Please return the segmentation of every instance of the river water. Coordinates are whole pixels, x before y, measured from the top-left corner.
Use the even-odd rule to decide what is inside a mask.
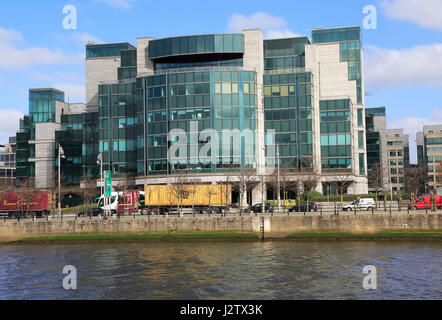
[[[205,299],[358,299],[442,299],[442,242],[343,242],[165,242],[159,243],[42,245],[0,246],[0,299]],[[364,265],[374,265],[377,270],[377,290],[364,290],[362,284],[365,276],[362,272]],[[75,266],[77,273],[77,290],[63,290],[63,279],[66,275],[61,272],[66,264]]]

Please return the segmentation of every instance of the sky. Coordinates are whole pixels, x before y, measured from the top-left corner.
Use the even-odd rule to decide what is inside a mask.
[[[386,106],[387,110],[387,128],[403,128],[410,137],[411,162],[416,162],[415,133],[427,124],[442,124],[442,0],[286,0],[261,1],[257,0],[225,0],[221,1],[181,0],[18,0],[1,2],[0,10],[0,142],[5,142],[17,131],[20,117],[28,113],[28,89],[53,87],[65,91],[70,102],[85,102],[85,44],[89,41],[100,43],[128,42],[136,46],[136,38],[149,36],[156,38],[185,35],[236,32],[251,28],[261,28],[266,39],[305,35],[311,39],[311,30],[320,27],[329,28],[361,25],[363,36],[366,107]],[[75,8],[77,18],[73,20],[72,11],[68,8]]]

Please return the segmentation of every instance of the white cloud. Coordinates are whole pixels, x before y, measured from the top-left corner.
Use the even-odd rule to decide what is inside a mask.
[[[434,29],[442,31],[442,0],[386,0],[381,3],[381,5],[384,9],[386,14],[389,18],[401,20],[410,22],[426,28]]]
[[[248,17],[243,15],[235,13],[230,17],[227,28],[227,32],[240,32],[246,29],[261,29],[264,34],[264,38],[268,39],[275,38],[281,38],[296,37],[300,35],[293,32],[287,29],[287,23],[284,19],[279,17],[275,17],[266,13],[258,12]]]
[[[36,71],[32,71],[28,73],[28,77],[33,80],[41,82],[40,87],[49,87],[64,91],[65,93],[66,101],[74,102],[85,102],[85,91],[84,78],[80,74],[73,72],[61,72],[47,73]]]
[[[297,34],[289,30],[268,30],[264,35],[265,38],[268,39],[273,39],[288,38],[299,37],[303,36],[301,34]]]
[[[442,124],[442,110],[440,109],[430,111],[428,118],[418,117],[414,117],[410,116],[393,121],[388,123],[387,127],[392,129],[397,128],[403,128],[405,134],[409,134],[410,154],[410,159],[412,163],[417,163],[416,132],[422,131],[424,125],[438,125]]]
[[[371,87],[390,86],[413,85],[424,85],[437,87],[442,86],[442,42],[429,45],[417,46],[407,49],[385,49],[373,46],[366,46],[365,73],[367,86]]]
[[[51,73],[47,73],[38,71],[31,71],[27,73],[27,75],[30,79],[49,83],[60,82],[64,83],[69,82],[69,83],[80,82],[84,81],[84,76],[78,73],[73,72],[59,71]]]
[[[85,46],[87,43],[92,42],[97,44],[104,43],[104,41],[85,32],[81,33],[82,32],[76,32],[72,34],[72,39],[78,43],[80,45]]]
[[[84,103],[85,101],[85,92],[86,90],[84,85],[72,84],[68,83],[56,82],[58,83],[53,83],[49,86],[51,87],[65,92],[65,101],[68,102],[75,102]]]
[[[16,110],[4,109],[0,111],[0,143],[4,143],[9,141],[9,137],[14,136],[19,128],[19,121],[23,116],[23,114]]]
[[[132,6],[131,5],[128,0],[97,0],[95,1],[105,3],[114,8],[128,9]]]
[[[54,64],[73,65],[78,65],[82,63],[84,59],[84,54],[80,53],[76,54],[67,54],[59,49],[52,50],[47,48],[39,47],[29,47],[21,48],[17,46],[17,42],[21,42],[23,39],[21,33],[13,29],[4,29],[0,27],[0,69],[10,69],[14,68],[23,69],[27,68],[33,65],[50,65]]]

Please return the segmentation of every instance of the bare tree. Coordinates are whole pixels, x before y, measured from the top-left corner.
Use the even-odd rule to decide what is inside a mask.
[[[24,178],[26,179],[22,179],[20,184],[20,188],[17,189],[18,207],[21,208],[21,217],[26,217],[28,216],[29,204],[33,201],[35,196],[34,185],[34,180],[30,178]]]
[[[306,207],[308,211],[309,209],[309,202],[310,192],[316,189],[320,179],[320,176],[318,166],[312,162],[311,161],[311,165],[309,165],[306,169],[302,169],[300,173],[300,178],[302,182],[304,191],[304,193],[307,193],[307,202]]]
[[[156,193],[157,201],[157,212],[159,215],[160,211],[160,205],[161,193],[161,189],[157,186],[155,190],[154,191],[155,195]],[[170,194],[169,196],[171,196]]]
[[[85,176],[82,180],[83,190],[83,196],[84,204],[85,216],[89,215],[88,214],[88,207],[97,196],[100,192],[100,190],[97,186],[97,182],[95,178],[89,176]]]
[[[190,194],[192,197],[192,211],[194,214],[195,210],[195,197],[198,189],[198,185],[201,183],[201,179],[195,178],[189,178],[188,181],[189,185],[190,183],[189,190]]]
[[[78,187],[73,187],[75,186],[70,187],[66,186],[65,179],[63,172],[61,172],[60,179],[60,184],[59,186],[58,173],[55,174],[52,180],[51,187],[51,192],[54,198],[57,200],[55,205],[58,209],[58,198],[60,198],[60,204],[62,203],[66,196],[74,192],[79,193],[77,194],[82,194],[82,190]]]
[[[211,201],[213,196],[216,196],[218,193],[216,189],[216,188],[213,187],[213,185],[206,185],[204,189],[204,192],[207,197],[209,201],[208,203],[209,205],[209,210],[210,210],[212,202]]]
[[[278,176],[278,172],[275,170],[271,175],[267,176],[267,184],[271,187],[273,195],[273,203],[275,203],[278,191],[278,186],[280,189],[280,193],[282,190],[282,195],[281,199],[283,202],[283,209],[285,213],[287,202],[287,193],[290,191],[296,191],[296,187],[299,176],[290,169],[290,167],[282,166],[279,170],[279,177]],[[278,179],[280,180],[278,184]]]
[[[133,182],[131,178],[126,174],[120,174],[113,182],[113,187],[116,192],[123,193],[123,194],[130,190],[133,186]]]
[[[287,205],[287,193],[291,191],[296,191],[296,187],[300,177],[292,173],[289,168],[283,167],[280,170],[280,176],[281,186],[283,193],[284,213]]]
[[[178,210],[179,213],[182,214],[182,208],[184,199],[188,199],[190,194],[189,190],[188,181],[187,177],[183,174],[178,174],[174,179],[174,180],[171,187],[171,191],[175,199],[177,200]]]
[[[264,213],[265,213],[265,198],[264,194],[266,193],[266,183],[267,181],[266,176],[262,175],[260,177],[260,182],[261,200],[261,212]]]
[[[145,202],[144,204],[146,207],[148,202],[150,207],[150,203],[151,203],[154,190],[149,185],[145,190]]]
[[[238,183],[237,181],[240,197],[240,212],[242,212],[244,204],[244,200],[243,197],[244,193],[248,192],[251,187],[255,182],[256,184],[256,169],[252,169],[244,167],[243,167],[238,174],[237,179],[238,177]]]
[[[427,189],[428,179],[429,181],[428,174],[428,170],[426,164],[421,164],[415,168],[408,166],[405,169],[405,188],[410,194],[410,199],[414,199],[420,194],[426,193]],[[411,207],[414,208],[414,206]]]
[[[438,163],[436,163],[434,169],[434,174],[435,180],[438,185],[438,186],[442,186],[442,162]]]
[[[353,183],[353,175],[350,173],[342,172],[337,176],[334,182],[335,185],[339,195],[340,195],[340,208],[344,207],[343,206],[343,195],[348,192],[347,191],[348,187]]]
[[[226,209],[228,213],[230,209],[229,202],[229,194],[230,196],[232,191],[231,186],[231,178],[228,176],[227,175],[225,182],[225,188],[221,181],[219,182],[220,188],[220,194],[223,202],[224,200],[225,202],[225,211]]]
[[[368,171],[368,187],[375,191],[375,198],[376,208],[378,208],[378,192],[383,190],[383,168],[381,163],[380,162],[376,162]]]

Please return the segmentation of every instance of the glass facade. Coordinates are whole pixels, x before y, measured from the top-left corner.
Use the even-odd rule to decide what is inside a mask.
[[[99,151],[98,149],[99,145],[99,139],[98,120],[99,112],[92,112],[90,113],[84,113],[82,119],[83,120],[82,125],[82,176],[97,177],[100,173],[100,169],[97,165],[97,159]]]
[[[29,162],[30,155],[29,152],[29,144],[31,128],[30,125],[30,120],[29,116],[24,116],[24,118],[20,120],[20,126],[19,130],[16,135],[16,171],[17,183],[21,179],[23,179],[34,176],[34,164]]]
[[[264,75],[264,99],[265,121],[265,131],[271,130],[275,130],[275,141],[266,141],[267,145],[275,144],[279,148],[281,165],[297,170],[301,169],[301,166],[308,167],[312,166],[313,141],[312,124],[312,78],[311,73],[295,73],[291,74]]]
[[[40,122],[56,122],[56,101],[64,102],[64,92],[59,91],[54,89],[31,89],[29,92],[29,116],[31,131],[31,140],[35,139],[35,123]]]
[[[112,44],[90,45],[86,45],[86,58],[94,58],[114,56],[120,56],[122,51],[124,50],[137,49],[128,43],[120,43],[118,44]]]
[[[380,135],[379,132],[367,132],[366,134],[367,156],[367,162],[368,168],[369,170],[374,167],[377,163],[381,163],[380,139]]]
[[[111,170],[113,175],[124,174],[135,176],[137,172],[136,161],[136,130],[138,126],[135,99],[135,82],[129,83],[99,85],[99,117],[98,121],[99,135],[99,146],[98,151],[103,153],[103,170]]]
[[[322,170],[325,172],[330,172],[351,171],[352,167],[351,152],[351,147],[352,143],[351,138],[351,103],[349,99],[342,100],[332,100],[320,101],[320,114],[321,148]]]
[[[214,71],[210,72],[186,72],[147,77],[138,79],[137,84],[137,105],[139,120],[143,116],[142,107],[144,111],[146,126],[145,132],[139,131],[137,138],[138,156],[138,175],[161,175],[183,170],[194,173],[204,173],[229,171],[239,169],[242,164],[256,167],[254,151],[248,152],[244,150],[245,144],[242,140],[240,153],[234,152],[232,138],[223,135],[223,130],[236,130],[240,133],[248,129],[254,130],[256,119],[256,81],[254,72],[242,71]],[[168,143],[168,132],[172,130],[181,130],[186,133],[188,144],[187,157],[173,164],[168,161],[168,149],[178,141],[173,140]],[[212,152],[216,153],[216,163],[210,163],[201,157],[201,151],[208,142],[198,140],[198,134],[212,128],[217,132],[220,144],[218,150],[212,149],[206,156],[212,156]],[[196,134],[197,141],[192,141],[191,134]]]
[[[169,38],[151,41],[149,45],[149,55],[150,59],[154,59],[162,57],[198,54],[223,53],[244,53],[244,38],[242,34],[218,34],[216,35],[203,35]]]
[[[62,130],[55,133],[56,151],[56,170],[58,170],[58,147],[60,144],[66,157],[61,159],[61,177],[64,185],[68,186],[79,185],[82,175],[82,144],[83,114],[71,114],[69,115],[61,115]]]
[[[241,70],[243,65],[243,58],[237,58],[233,59],[223,59],[219,60],[219,59],[208,61],[193,61],[189,62],[165,63],[158,63],[155,65],[157,72],[163,71],[167,73],[168,72],[177,72],[181,69],[189,69],[194,68],[192,69],[200,68],[208,70],[221,69],[229,67],[239,67],[236,69]]]
[[[264,66],[265,72],[268,74],[292,73],[305,72],[305,45],[310,43],[307,37],[302,37],[300,38],[269,40],[265,40],[264,43],[265,52],[264,53],[265,57]]]
[[[137,53],[135,49],[133,50],[125,50],[121,51],[121,66],[118,70],[118,80],[123,80],[132,79],[136,78],[137,74]]]
[[[269,40],[264,41],[265,55],[264,96],[265,131],[275,130],[274,142],[268,135],[265,142],[267,147],[271,146],[274,150],[279,149],[281,165],[295,171],[312,168],[313,142],[312,108],[313,104],[312,97],[312,74],[305,71],[305,45],[310,42],[305,36],[300,38]]]
[[[335,42],[346,41],[361,41],[361,33],[359,27],[351,27],[349,28],[323,29],[312,30],[312,39],[313,43]]]

